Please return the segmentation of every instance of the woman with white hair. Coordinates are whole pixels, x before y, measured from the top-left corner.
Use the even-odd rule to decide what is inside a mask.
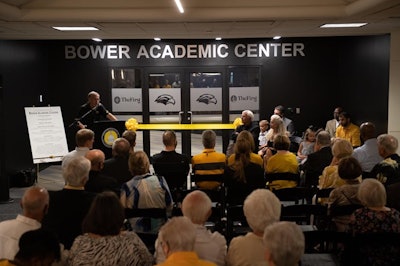
[[[358,198],[364,207],[357,210],[352,215],[349,226],[351,231],[356,234],[357,233],[382,232],[393,232],[400,233],[400,212],[395,209],[386,207],[386,191],[382,183],[375,179],[370,179],[370,178],[362,181],[358,191]]]
[[[356,210],[352,215],[350,219],[349,229],[354,235],[370,233],[400,233],[400,212],[395,209],[386,207],[386,190],[382,183],[376,179],[369,178],[362,181],[358,191],[358,198],[364,207]],[[381,244],[377,246],[367,241],[362,241],[363,246],[357,248],[360,253],[358,265],[400,265],[399,256],[400,250],[398,245],[394,246],[389,244]],[[348,254],[351,256],[355,254]]]
[[[183,215],[191,220],[195,227],[196,237],[194,246],[194,250],[197,254],[199,258],[205,260],[213,262],[219,266],[225,265],[225,259],[227,247],[225,237],[218,232],[211,232],[204,226],[210,216],[212,211],[212,204],[211,200],[206,193],[200,190],[195,190],[187,194],[182,203],[182,207],[181,207]],[[161,248],[159,238],[156,242],[156,250],[155,257],[158,264],[166,260]]]
[[[292,222],[282,221],[284,222],[278,222],[271,225],[266,228],[263,236],[264,244],[266,248],[265,253],[265,259],[269,266],[294,266],[299,265],[299,262],[305,251],[305,239],[303,233],[298,225]]]
[[[266,134],[265,137],[265,142],[267,143],[267,147],[265,147],[258,152],[258,154],[262,156],[266,155],[267,151],[272,148],[273,148],[273,141],[275,136],[280,135],[285,135],[289,136],[289,132],[287,132],[282,118],[278,115],[275,114],[271,116],[270,121],[270,128]],[[270,156],[272,155],[271,153]]]
[[[197,255],[194,251],[193,252],[196,238],[196,231],[195,226],[188,218],[184,217],[174,217],[165,224],[160,229],[158,238],[164,254],[167,259],[162,263],[156,265],[165,266],[187,265],[200,266],[216,266],[216,264],[199,259]]]
[[[281,204],[278,198],[270,191],[266,189],[256,189],[246,199],[244,202],[243,210],[247,221],[252,231],[243,236],[239,236],[232,239],[230,243],[226,259],[227,266],[245,266],[258,265],[263,262],[265,249],[263,245],[263,237],[264,229],[269,225],[275,222],[279,221],[281,212]]]

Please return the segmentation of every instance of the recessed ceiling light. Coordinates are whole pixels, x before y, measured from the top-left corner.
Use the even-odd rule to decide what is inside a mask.
[[[182,5],[180,1],[181,0],[175,0],[175,2],[180,12],[180,13],[184,13],[184,10]]]
[[[368,23],[339,23],[335,24],[324,24],[319,27],[321,28],[350,28],[361,27],[367,24]]]
[[[273,38],[274,40],[278,40],[281,39],[281,36],[274,36]]]
[[[155,37],[154,40],[157,41],[161,41],[161,38],[157,37]]]
[[[222,37],[217,37],[214,39],[218,41],[222,40]]]
[[[92,40],[98,42],[102,42],[102,39],[98,38],[92,38]]]
[[[60,31],[96,31],[100,29],[93,27],[92,27],[51,27],[53,28]]]

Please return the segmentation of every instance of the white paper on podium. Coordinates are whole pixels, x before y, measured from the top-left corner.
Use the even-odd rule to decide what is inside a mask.
[[[62,116],[61,110],[59,106],[50,106],[48,107],[25,107],[25,112],[29,136],[33,161],[34,164],[61,161],[64,155],[68,154],[68,148]]]

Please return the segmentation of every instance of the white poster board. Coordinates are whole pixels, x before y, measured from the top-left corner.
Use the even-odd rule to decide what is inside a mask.
[[[60,106],[50,106],[48,107],[25,107],[25,112],[29,136],[33,161],[34,164],[61,161],[64,155],[68,154],[68,147],[65,132]]]

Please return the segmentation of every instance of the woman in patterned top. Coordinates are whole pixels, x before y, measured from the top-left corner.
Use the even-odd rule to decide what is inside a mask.
[[[67,259],[68,265],[105,265],[109,266],[116,265],[138,265],[142,266],[153,265],[153,258],[140,238],[133,232],[123,231],[124,214],[124,210],[117,196],[112,192],[107,191],[97,195],[93,202],[89,211],[82,224],[82,230],[84,234],[77,237],[72,246]]]
[[[349,226],[350,230],[353,234],[382,233],[400,233],[400,212],[395,209],[386,207],[386,192],[382,183],[375,179],[368,178],[362,181],[358,191],[358,197],[360,201],[365,207],[356,210],[351,217]],[[358,265],[400,265],[399,256],[400,252],[399,248],[391,245],[387,245],[373,246],[374,243],[364,243],[368,246],[360,248],[361,254],[360,259],[363,261],[359,261]]]

